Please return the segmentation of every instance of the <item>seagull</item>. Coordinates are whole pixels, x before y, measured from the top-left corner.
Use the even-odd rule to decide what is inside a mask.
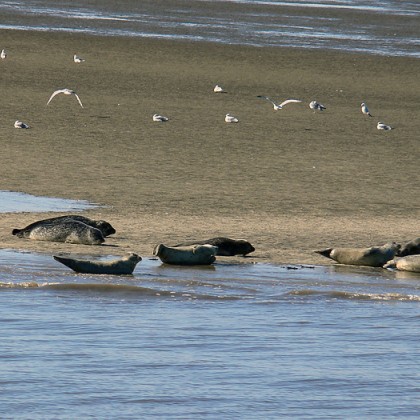
[[[310,101],[309,107],[314,110],[314,113],[317,110],[322,111],[326,109],[326,107],[316,101],[312,101],[311,103]]]
[[[289,99],[284,101],[280,104],[277,103],[272,100],[268,97],[260,95],[259,95],[256,97],[264,99],[268,101],[273,104],[274,110],[278,110],[283,108],[286,104],[293,103],[298,103],[302,102],[302,101],[294,99]]]
[[[158,114],[154,114],[153,117],[153,121],[158,122],[165,122],[169,120],[169,118],[164,116],[162,116]]]
[[[47,104],[48,105],[53,98],[55,96],[61,93],[65,94],[66,95],[74,95],[78,101],[81,107],[83,108],[82,102],[78,96],[75,91],[70,89],[64,88],[65,89],[60,89],[55,91],[51,96],[48,101]]]
[[[31,128],[27,124],[21,121],[17,120],[16,120],[14,124],[15,129],[16,128],[25,129]]]
[[[228,113],[229,114],[226,114],[225,118],[225,122],[230,123],[237,123],[239,122],[238,118],[237,118],[233,116]]]
[[[366,104],[365,103],[361,103],[361,109],[362,113],[369,116],[369,117],[373,117],[370,113],[368,108]]]
[[[85,61],[86,60],[80,57],[75,54],[74,53],[73,59],[75,63],[80,63]]]
[[[378,122],[377,125],[377,129],[380,130],[391,130],[392,128],[392,127],[381,122]]]
[[[1,59],[5,59],[7,57],[7,53],[6,53],[5,49],[2,49],[1,53],[0,54]]]
[[[216,93],[227,93],[221,86],[217,85],[216,85],[213,90]]]

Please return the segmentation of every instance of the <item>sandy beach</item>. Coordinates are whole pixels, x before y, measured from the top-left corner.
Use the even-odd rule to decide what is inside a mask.
[[[250,258],[236,258],[232,261],[310,264],[331,264],[313,251],[332,246],[362,246],[379,245],[389,241],[405,242],[420,235],[419,160],[420,156],[418,106],[420,98],[420,60],[411,58],[375,56],[297,49],[247,47],[136,38],[100,37],[38,32],[1,30],[1,46],[8,50],[8,58],[1,61],[2,113],[0,128],[2,142],[0,190],[20,191],[36,195],[88,200],[104,206],[82,213],[90,218],[108,220],[118,232],[101,246],[87,246],[22,240],[11,235],[12,230],[57,213],[9,213],[0,215],[0,247],[50,253],[121,255],[130,251],[149,257],[155,245],[221,236],[247,239],[257,248]],[[280,101],[289,98],[301,99],[302,103],[289,105],[278,112],[256,95],[266,95]],[[75,89],[83,103],[82,109],[74,97],[59,95],[45,106],[52,92],[60,88]],[[327,111],[315,113],[307,106],[314,99],[327,106]],[[360,110],[360,102],[367,102],[374,118],[365,117]],[[226,124],[223,119],[227,112],[239,117],[239,124]],[[379,120],[396,128],[386,133],[376,129]],[[30,124],[30,130],[15,129],[13,123],[18,119]],[[169,116],[168,123],[152,122],[153,113]],[[228,94],[214,94],[213,87],[217,84],[223,85]],[[73,62],[74,52],[87,60],[79,65]]]

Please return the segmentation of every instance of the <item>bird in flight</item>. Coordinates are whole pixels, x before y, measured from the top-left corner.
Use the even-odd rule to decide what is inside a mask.
[[[74,95],[82,108],[83,108],[83,105],[79,97],[74,90],[73,90],[65,88],[64,89],[60,89],[55,91],[51,96],[48,101],[47,104],[48,105],[55,96],[61,93],[65,94],[66,95]]]
[[[278,110],[283,108],[286,105],[290,103],[299,103],[303,101],[299,100],[293,99],[288,99],[279,104],[275,102],[268,97],[266,96],[259,95],[256,97],[269,101],[273,106],[274,110]]]
[[[361,103],[361,109],[362,113],[369,116],[369,117],[373,117],[370,113],[368,108],[366,104],[365,103]]]
[[[169,118],[168,117],[157,114],[154,114],[153,117],[153,121],[160,122],[165,122],[169,120]]]
[[[326,109],[326,107],[316,101],[312,101],[311,103],[310,101],[309,107],[314,110],[314,113],[317,110],[322,111]]]

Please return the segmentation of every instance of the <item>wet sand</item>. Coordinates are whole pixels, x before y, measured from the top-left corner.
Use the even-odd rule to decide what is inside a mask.
[[[392,240],[403,242],[419,236],[420,197],[419,193],[420,123],[418,117],[420,60],[397,57],[392,58],[332,52],[291,49],[247,47],[148,39],[116,38],[2,30],[0,40],[9,57],[1,62],[2,112],[0,128],[2,141],[0,190],[20,191],[37,195],[88,200],[105,206],[84,212],[87,217],[107,219],[118,231],[101,246],[83,246],[23,240],[11,235],[11,230],[57,213],[0,214],[0,247],[51,253],[105,254],[121,255],[129,250],[148,257],[157,243],[171,244],[192,239],[226,236],[249,239],[257,249],[251,258],[233,260],[252,262],[327,264],[331,262],[312,251],[331,246],[371,246]],[[266,95],[281,100],[291,97],[303,100],[278,112],[256,95]],[[75,89],[85,106],[82,110],[74,97],[59,95],[46,107],[51,92],[64,87]],[[314,98],[328,107],[324,113],[313,113],[307,105]],[[155,112],[171,117],[168,123],[154,123],[151,118]],[[360,102],[367,102],[374,118],[364,117],[360,111]],[[27,122],[32,129],[19,130],[12,127],[16,118]],[[378,120],[396,127],[391,132],[376,130]],[[223,117],[230,112],[239,118],[239,124],[226,124]],[[228,94],[213,94],[214,84],[221,84]],[[75,64],[72,59],[74,52],[85,58],[85,63]]]

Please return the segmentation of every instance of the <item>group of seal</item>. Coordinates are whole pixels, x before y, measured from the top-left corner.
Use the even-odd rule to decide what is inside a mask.
[[[388,243],[384,245],[365,248],[328,248],[323,250],[315,251],[321,255],[334,260],[340,264],[362,266],[390,268],[407,271],[420,272],[420,238],[416,238],[402,246],[394,242]]]

